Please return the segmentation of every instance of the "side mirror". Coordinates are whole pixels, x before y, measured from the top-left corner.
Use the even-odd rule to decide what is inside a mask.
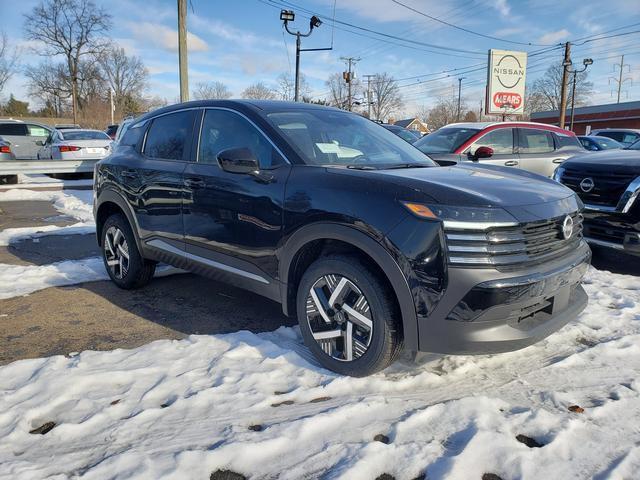
[[[259,163],[252,151],[247,148],[232,148],[220,152],[217,157],[220,166],[225,172],[240,174],[250,174],[259,171]]]
[[[492,157],[494,152],[492,148],[485,146],[479,146],[475,151],[473,155],[473,156],[476,160],[484,158],[488,158]]]
[[[34,143],[38,146],[44,146],[44,141],[40,140],[38,140]]]

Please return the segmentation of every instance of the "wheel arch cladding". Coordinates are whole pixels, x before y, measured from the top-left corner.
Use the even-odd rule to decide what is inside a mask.
[[[417,320],[414,302],[407,281],[392,255],[378,242],[364,233],[352,227],[329,223],[316,223],[302,228],[291,235],[281,251],[280,266],[280,278],[283,283],[282,294],[283,312],[288,315],[295,312],[295,302],[298,283],[303,273],[314,260],[328,253],[337,253],[356,254],[367,260],[375,271],[382,273],[383,280],[387,282],[393,292],[399,308],[405,348],[416,350],[418,346]]]
[[[135,219],[126,202],[119,194],[111,190],[106,190],[100,193],[98,203],[98,207],[95,214],[96,232],[98,244],[101,246],[102,238],[102,229],[107,219],[112,215],[118,213],[123,215],[127,220],[133,232],[136,243],[140,252],[140,242],[138,234],[137,225]]]

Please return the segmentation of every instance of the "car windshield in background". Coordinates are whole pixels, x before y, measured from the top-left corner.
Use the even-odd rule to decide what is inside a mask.
[[[425,153],[452,153],[473,136],[481,130],[478,129],[451,127],[449,128],[442,128],[422,138],[413,144],[418,149]]]
[[[309,109],[305,111],[276,112],[267,115],[271,122],[280,130],[308,165],[347,166],[354,168],[391,168],[421,166],[437,166],[434,162],[399,137],[371,121],[357,115],[337,111]]]
[[[628,150],[640,150],[640,140],[638,140],[624,149]]]
[[[601,148],[606,149],[616,149],[623,148],[623,145],[616,141],[612,139],[606,138],[601,138],[603,137],[595,139],[594,140]]]
[[[63,140],[110,140],[110,137],[106,133],[99,131],[67,131],[62,134]]]

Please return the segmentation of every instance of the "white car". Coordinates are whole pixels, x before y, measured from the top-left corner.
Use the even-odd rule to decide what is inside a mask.
[[[70,160],[98,160],[103,158],[110,154],[112,141],[106,133],[98,130],[80,129],[69,129],[67,130],[54,130],[50,136],[43,142],[40,149],[37,154],[37,159]]]

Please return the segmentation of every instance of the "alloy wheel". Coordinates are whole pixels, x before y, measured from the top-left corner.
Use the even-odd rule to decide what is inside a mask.
[[[337,360],[344,361],[351,361],[359,358],[367,351],[372,339],[373,331],[373,323],[369,303],[359,288],[350,280],[343,276],[332,274],[321,276],[311,287],[306,300],[306,316],[313,337],[324,353]]]
[[[114,277],[121,279],[125,277],[129,269],[129,250],[127,241],[125,236],[121,230],[115,226],[111,226],[106,232],[103,247],[107,265]]]

